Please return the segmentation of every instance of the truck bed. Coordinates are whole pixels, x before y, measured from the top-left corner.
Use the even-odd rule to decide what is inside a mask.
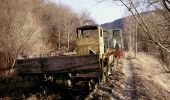
[[[69,73],[78,73],[82,74],[91,73],[98,73],[100,71],[99,56],[98,54],[94,55],[81,55],[61,56],[46,57],[40,58],[36,58],[22,59],[18,59],[16,63],[16,67],[18,74],[31,74],[48,73],[54,74]]]

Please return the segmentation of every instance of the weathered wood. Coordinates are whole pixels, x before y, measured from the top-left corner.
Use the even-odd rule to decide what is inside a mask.
[[[76,78],[80,78],[78,77],[85,78],[95,78],[99,76],[99,73],[97,72],[93,72],[91,73],[80,74],[76,74],[78,75],[72,77]]]
[[[23,73],[27,74],[44,73],[60,73],[67,72],[82,71],[86,71],[90,70],[93,71],[99,69],[100,69],[99,60],[99,55],[86,55],[78,56],[74,55],[72,56],[59,56],[49,57],[41,58],[23,59],[17,60],[17,65],[16,63],[17,68],[17,72],[20,73],[25,74]]]

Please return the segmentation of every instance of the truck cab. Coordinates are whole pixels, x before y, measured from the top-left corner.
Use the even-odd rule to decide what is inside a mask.
[[[97,25],[87,25],[89,26],[84,26],[77,28],[77,33],[76,46],[77,54],[80,55],[86,55],[95,54],[99,54],[99,57],[102,58],[102,54],[104,53],[104,43],[103,32],[103,28],[101,26]]]
[[[106,52],[108,48],[114,49],[115,50],[115,54],[113,55],[118,56],[120,57],[118,58],[123,57],[123,50],[124,46],[123,39],[122,30],[120,29],[107,29],[109,30],[105,30],[104,33],[104,39],[105,49],[104,47],[105,52]]]

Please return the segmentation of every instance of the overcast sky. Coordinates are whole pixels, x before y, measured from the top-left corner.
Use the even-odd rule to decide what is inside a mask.
[[[111,22],[115,20],[124,16],[125,15],[124,12],[124,7],[120,6],[116,6],[114,5],[110,2],[106,2],[98,3],[97,0],[53,0],[51,1],[62,3],[62,4],[70,6],[74,11],[75,9],[75,12],[79,12],[86,11],[90,13],[90,17],[94,19],[98,24],[102,24],[107,22]]]

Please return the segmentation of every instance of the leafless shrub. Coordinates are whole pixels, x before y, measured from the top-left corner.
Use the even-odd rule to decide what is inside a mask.
[[[13,68],[15,63],[15,57],[11,52],[7,51],[0,51],[0,71],[2,71]]]

